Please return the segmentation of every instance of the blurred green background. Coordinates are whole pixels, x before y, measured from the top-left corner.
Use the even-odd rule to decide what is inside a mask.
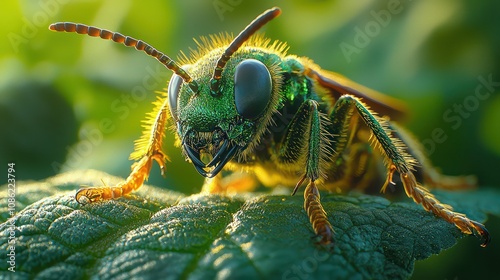
[[[140,122],[151,108],[156,93],[166,86],[170,73],[153,59],[131,49],[106,41],[79,35],[50,32],[47,28],[50,23],[58,21],[80,22],[116,31],[144,40],[174,58],[182,51],[188,53],[195,45],[191,38],[227,31],[236,34],[260,13],[273,5],[281,6],[283,14],[264,28],[268,37],[285,41],[290,47],[289,53],[309,57],[323,68],[338,72],[360,83],[407,102],[411,110],[405,125],[424,142],[433,162],[446,174],[476,174],[482,186],[499,187],[500,155],[500,2],[492,0],[474,1],[463,0],[377,1],[275,1],[271,3],[233,0],[199,1],[72,1],[43,0],[39,1],[4,1],[0,15],[1,36],[0,53],[0,160],[3,167],[8,162],[16,162],[17,180],[42,179],[67,170],[93,168],[124,177],[128,175],[131,163],[127,158],[141,132]],[[492,247],[481,250],[473,238],[466,238],[460,245],[438,256],[417,264],[415,278],[461,279],[478,276],[474,271],[479,270],[486,275],[492,271],[500,248],[494,234]],[[167,164],[167,177],[162,178],[156,165],[151,174],[149,183],[186,193],[198,192],[203,180],[172,145],[173,135],[167,135],[167,147],[171,162]],[[491,218],[489,224],[498,225],[498,218]],[[489,230],[500,235],[498,227]]]

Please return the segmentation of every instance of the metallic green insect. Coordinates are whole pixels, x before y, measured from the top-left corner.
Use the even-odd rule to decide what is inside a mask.
[[[120,197],[139,188],[148,177],[153,161],[158,162],[163,174],[167,157],[162,150],[162,143],[170,118],[177,133],[177,142],[186,158],[206,180],[203,188],[204,192],[248,191],[255,187],[257,180],[267,186],[294,186],[293,195],[305,182],[304,207],[320,244],[332,243],[334,231],[321,204],[318,187],[331,191],[340,191],[354,188],[363,189],[380,181],[384,192],[396,171],[407,195],[427,210],[455,225],[464,233],[479,235],[486,247],[491,237],[483,225],[439,202],[419,181],[433,187],[450,188],[464,188],[476,185],[473,177],[451,177],[442,175],[432,168],[420,151],[420,145],[392,121],[404,114],[404,106],[399,101],[357,84],[338,74],[323,70],[307,58],[286,54],[287,48],[284,43],[272,41],[254,33],[281,13],[280,8],[272,8],[260,15],[234,38],[226,34],[201,39],[198,50],[193,52],[190,58],[184,57],[180,65],[145,42],[117,33],[86,25],[64,22],[50,25],[50,30],[72,32],[108,39],[141,50],[154,57],[174,73],[168,85],[168,92],[159,99],[146,122],[146,128],[130,158],[135,161],[128,179],[116,186],[108,186],[79,189],[75,199],[82,204]],[[221,180],[221,170],[233,171],[240,176],[231,175],[228,180]]]

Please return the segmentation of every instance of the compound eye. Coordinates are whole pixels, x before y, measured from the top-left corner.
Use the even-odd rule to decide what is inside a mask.
[[[170,112],[172,116],[175,121],[178,121],[177,110],[177,106],[180,89],[183,83],[183,79],[179,76],[177,74],[173,74],[170,80],[168,87],[168,101]]]
[[[272,81],[270,72],[262,62],[254,59],[248,59],[239,63],[236,67],[234,79],[235,86],[234,87],[235,101],[237,112],[243,117],[247,119],[255,119],[262,115],[265,110],[266,109],[271,98],[272,88]]]

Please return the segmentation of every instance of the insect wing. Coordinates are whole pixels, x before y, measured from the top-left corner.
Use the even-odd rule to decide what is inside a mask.
[[[318,82],[322,87],[329,89],[334,96],[336,101],[341,95],[350,94],[362,99],[368,106],[381,115],[386,115],[394,120],[402,119],[408,112],[407,106],[401,101],[395,98],[383,94],[379,92],[356,83],[337,73],[323,70],[310,70],[309,76]]]

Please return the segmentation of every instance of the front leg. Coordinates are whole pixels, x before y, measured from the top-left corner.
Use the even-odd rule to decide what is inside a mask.
[[[327,139],[322,130],[321,119],[317,102],[312,100],[306,100],[299,108],[297,113],[295,114],[288,127],[282,143],[277,152],[277,158],[274,159],[280,166],[282,170],[296,170],[298,165],[301,168],[305,166],[305,170],[301,169],[300,172],[304,172],[303,176],[296,185],[292,195],[295,193],[305,180],[309,181],[304,193],[304,208],[308,215],[311,224],[315,232],[320,238],[319,243],[325,245],[332,242],[333,229],[328,219],[325,211],[320,202],[320,194],[315,182],[321,177],[321,163],[324,157],[328,155],[327,144]]]
[[[106,200],[115,199],[128,194],[136,190],[141,187],[144,181],[148,178],[153,161],[156,161],[160,166],[163,171],[164,167],[164,163],[167,157],[160,151],[158,151],[154,154],[145,156],[139,161],[132,165],[132,171],[125,181],[113,186],[88,187],[79,189],[74,198],[81,204],[86,204]]]
[[[136,141],[135,151],[131,154],[130,158],[138,161],[131,166],[132,171],[125,181],[113,186],[88,187],[79,189],[74,197],[79,203],[84,204],[118,198],[128,194],[142,186],[145,180],[147,180],[154,160],[159,164],[162,174],[164,174],[165,168],[165,163],[168,159],[166,155],[162,152],[162,143],[166,128],[166,124],[168,120],[168,98],[165,98],[163,103],[160,99],[155,103],[155,109],[150,115],[144,126],[145,130],[141,138]]]

